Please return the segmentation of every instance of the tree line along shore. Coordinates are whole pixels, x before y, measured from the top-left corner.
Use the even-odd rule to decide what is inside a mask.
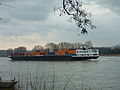
[[[94,47],[92,42],[90,41],[86,41],[85,43],[81,43],[77,42],[73,43],[65,42],[57,43],[59,44],[53,43],[47,43],[44,47],[40,45],[36,45],[32,48],[34,49],[28,50],[27,49],[25,46],[21,46],[13,49],[14,48],[10,48],[6,50],[0,50],[0,57],[6,57],[12,54],[13,53],[20,53],[33,52],[41,50],[45,50],[48,51],[52,49],[52,50],[55,49],[78,49],[83,47],[90,48],[94,48],[99,50],[100,57],[101,56],[120,56],[120,45],[118,45],[110,47]]]

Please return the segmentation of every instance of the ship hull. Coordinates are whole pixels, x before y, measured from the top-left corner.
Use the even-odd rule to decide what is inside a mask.
[[[10,56],[9,59],[10,57],[13,61],[17,60],[15,61],[73,61],[82,60],[93,59],[97,59],[98,57],[98,56],[84,57],[80,57],[76,56],[78,57],[74,56],[73,57],[71,56]]]
[[[86,56],[82,57],[78,56],[74,56],[73,55],[72,60],[85,60],[92,59],[96,59],[100,56]]]

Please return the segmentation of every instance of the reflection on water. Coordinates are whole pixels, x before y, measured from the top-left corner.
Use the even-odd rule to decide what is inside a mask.
[[[5,79],[11,79],[15,77],[19,82],[18,84],[19,88],[22,88],[22,90],[90,90],[88,89],[95,90],[120,90],[120,85],[119,87],[120,79],[120,57],[99,57],[99,58],[95,60],[77,61],[34,61],[16,61],[12,62],[9,58],[0,58],[0,76]]]

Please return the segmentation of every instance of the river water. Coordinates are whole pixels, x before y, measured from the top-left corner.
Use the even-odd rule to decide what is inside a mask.
[[[5,80],[12,79],[15,77],[18,82],[17,87],[21,89],[22,90],[120,90],[120,57],[118,56],[100,56],[99,58],[95,60],[79,61],[36,61],[10,61],[10,59],[6,57],[1,57],[0,60],[0,77]]]

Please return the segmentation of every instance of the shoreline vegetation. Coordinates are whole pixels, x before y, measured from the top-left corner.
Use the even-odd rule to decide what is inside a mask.
[[[10,48],[6,50],[0,50],[0,57],[5,57],[9,56],[13,53],[24,53],[29,52],[27,53],[32,52],[45,50],[43,51],[48,52],[52,52],[53,50],[62,49],[79,49],[83,48],[94,49],[98,49],[99,51],[100,56],[120,56],[120,45],[113,46],[109,47],[93,47],[93,45],[91,41],[88,41],[84,43],[77,42],[73,43],[65,42],[57,43],[59,44],[53,43],[48,43],[44,46],[38,45],[34,46],[34,48],[30,50],[27,50],[27,47],[22,46],[15,48]]]
[[[100,54],[100,56],[120,56],[120,54]]]

